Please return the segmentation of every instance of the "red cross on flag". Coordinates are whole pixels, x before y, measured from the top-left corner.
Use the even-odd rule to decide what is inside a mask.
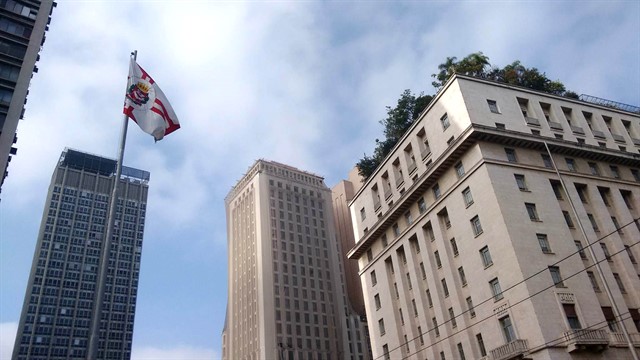
[[[177,117],[167,98],[152,78],[132,58],[130,64],[127,89],[123,113],[137,123],[143,131],[153,136],[156,141],[160,141],[163,137],[180,128],[180,125]]]

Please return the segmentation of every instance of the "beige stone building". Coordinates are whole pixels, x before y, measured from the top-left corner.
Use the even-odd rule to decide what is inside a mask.
[[[362,341],[364,334],[358,316],[348,305],[342,268],[344,255],[336,239],[332,210],[332,196],[322,177],[276,162],[258,160],[226,197],[229,272],[228,277],[229,291],[226,322],[223,332],[223,359],[289,359],[293,360],[350,359],[369,359],[368,350]]]
[[[639,108],[590,97],[580,101],[464,76],[452,77],[373,174],[356,193],[350,204],[356,243],[347,256],[358,260],[374,358],[394,359],[578,359],[631,359],[631,355],[621,331],[624,323],[637,349],[640,345],[640,270],[636,260],[640,258],[640,123]],[[595,265],[600,264],[622,318],[616,318]]]

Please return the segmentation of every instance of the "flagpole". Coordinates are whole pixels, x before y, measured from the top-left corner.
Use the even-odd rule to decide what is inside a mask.
[[[101,319],[108,268],[110,256],[111,242],[113,234],[117,204],[118,186],[122,171],[122,165],[125,147],[128,124],[128,117],[125,113],[123,120],[120,143],[113,188],[110,200],[110,206],[107,221],[107,230],[105,238],[102,245],[102,251],[100,259],[100,267],[96,287],[97,293],[94,299],[94,311],[92,317],[91,328],[89,335],[89,343],[87,353],[87,360],[96,360],[98,357]],[[134,61],[137,59],[137,49],[131,53]]]

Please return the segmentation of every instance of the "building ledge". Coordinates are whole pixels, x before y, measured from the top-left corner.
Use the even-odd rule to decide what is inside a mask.
[[[525,356],[528,352],[528,347],[527,340],[517,339],[504,345],[498,347],[490,351],[490,356],[489,356],[491,360],[500,360],[521,359],[525,359]]]
[[[564,332],[565,345],[567,346],[567,352],[571,353],[574,352],[580,352],[584,351],[591,352],[601,352],[607,349],[609,345],[609,334],[604,330],[575,329]]]

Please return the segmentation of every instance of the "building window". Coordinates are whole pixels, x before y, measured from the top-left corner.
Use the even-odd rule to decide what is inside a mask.
[[[407,226],[410,226],[413,222],[412,216],[410,210],[404,214],[405,219],[407,223]]]
[[[492,113],[495,113],[500,114],[500,112],[496,101],[487,99],[487,103],[489,108]]]
[[[379,324],[379,328],[380,334],[381,336],[385,335],[386,331],[385,330],[384,320],[382,319],[380,319],[378,323]]]
[[[569,228],[574,228],[574,225],[570,215],[568,211],[562,211],[563,215],[564,218],[566,223]]]
[[[506,316],[500,319],[499,320],[500,326],[502,329],[504,337],[505,337],[506,343],[512,342],[512,341],[516,340],[515,331],[509,316]]]
[[[551,157],[547,154],[544,153],[540,155],[543,160],[544,166],[547,168],[553,168],[553,163]]]
[[[461,162],[458,162],[455,166],[455,171],[458,178],[461,178],[463,175],[464,177],[465,172],[464,168]]]
[[[474,203],[470,188],[468,187],[462,191],[463,197],[466,207],[468,207]]]
[[[479,218],[477,215],[470,220],[474,235],[477,236],[479,236],[483,231]]]
[[[394,282],[393,287],[394,285],[394,290],[396,298],[397,299],[399,299],[399,292],[398,287],[396,282]]]
[[[620,190],[620,193],[627,208],[629,209],[633,209],[632,196],[632,195],[631,191],[625,190]]]
[[[398,223],[396,223],[392,226],[392,230],[395,237],[398,237],[400,235],[400,231]]]
[[[462,360],[466,360],[462,344],[458,342],[457,347],[459,355],[459,359]]]
[[[527,184],[526,186],[525,176],[521,174],[514,174],[515,179],[519,190],[522,191],[528,191]]]
[[[448,310],[449,316],[450,321],[453,328],[456,328],[457,326],[456,318],[455,317],[453,308],[450,307]]]
[[[559,267],[555,266],[550,266],[549,269],[553,282],[555,286],[560,288],[565,286],[562,279]]]
[[[624,234],[624,233],[615,216],[611,216],[611,219],[617,232],[620,234]]]
[[[598,187],[598,191],[604,204],[609,207],[610,205],[611,207],[610,194],[610,189],[605,187]]]
[[[451,238],[450,241],[451,246],[454,257],[457,256],[458,256],[459,253],[457,245],[455,238]]]
[[[388,246],[388,241],[387,236],[386,234],[382,234],[381,238],[381,242],[384,249],[385,248]]]
[[[576,240],[574,242],[577,250],[579,254],[582,259],[587,259],[586,254],[584,251],[584,249],[580,241]]]
[[[426,270],[423,262],[420,262],[419,267],[420,265],[421,274],[423,279],[426,279],[427,273],[426,275]]]
[[[587,188],[586,185],[582,184],[574,184],[577,192],[581,201],[586,204],[590,201],[587,200],[589,200],[587,192]]]
[[[441,282],[443,289],[444,296],[447,297],[449,296],[449,292],[448,287],[446,281],[447,280],[443,278],[442,280],[441,278]]]
[[[550,183],[555,196],[557,200],[563,200],[563,197],[562,186],[560,182],[556,180],[550,180]]]
[[[364,206],[360,211],[361,221],[364,221],[366,218],[366,214]]]
[[[568,170],[572,172],[577,172],[577,166],[574,159],[572,158],[565,158]]]
[[[440,188],[438,184],[435,184],[432,189],[435,199],[440,199],[438,198],[442,195],[441,194]]]
[[[581,329],[581,325],[575,309],[575,305],[573,304],[562,304],[569,326],[571,329],[576,330]]]
[[[367,258],[368,262],[371,262],[373,258],[372,250],[370,247],[367,251]]]
[[[543,253],[551,253],[552,251],[549,244],[547,235],[545,234],[536,234],[538,241],[538,242]]]
[[[593,162],[590,162],[588,163],[591,174],[594,175],[599,176],[600,174],[600,172],[597,164]]]
[[[399,309],[399,315],[401,323],[401,325],[404,325],[405,323],[402,309],[400,307]]]
[[[515,149],[511,148],[506,148],[504,149],[507,157],[507,160],[512,163],[516,163],[517,161],[517,159]]]
[[[377,278],[375,270],[372,270],[370,274],[372,286],[378,285],[377,284]]]
[[[450,124],[447,113],[445,113],[440,119],[443,129],[444,130],[446,130],[450,125]]]
[[[412,288],[412,284],[411,280],[410,273],[406,273],[406,276],[408,288],[410,291]]]
[[[390,360],[389,348],[387,344],[386,344],[381,348],[383,348],[384,360]]]
[[[601,291],[598,283],[593,272],[589,271],[587,271],[587,274],[590,281],[593,289],[595,290],[593,291],[599,292]]]
[[[540,221],[540,220],[537,213],[536,206],[535,204],[531,203],[525,203],[525,206],[529,217],[531,221]]]
[[[594,216],[592,214],[588,213],[587,215],[590,222],[595,232],[599,232],[599,228]]]
[[[426,204],[426,203],[423,197],[419,199],[418,202],[419,213],[421,214],[425,213],[427,209]]]
[[[433,307],[433,303],[430,291],[428,288],[426,291],[426,293],[429,307]]]
[[[459,267],[458,270],[458,271],[460,278],[462,286],[466,286],[467,284],[467,280],[464,271],[463,267]]]
[[[440,336],[440,334],[436,317],[433,317],[432,319],[432,323],[434,328],[436,338]]]
[[[623,282],[619,274],[615,273],[613,273],[614,278],[618,286],[621,293],[626,294],[626,290]]]
[[[611,165],[610,164],[610,168],[611,176],[616,179],[620,179],[621,177],[619,172],[619,168],[617,166]]]
[[[440,360],[446,360],[445,354],[444,351],[442,351],[438,354],[440,354]]]
[[[611,307],[601,307],[602,311],[610,331],[615,333],[619,332],[618,323]]]
[[[491,290],[493,295],[494,301],[497,301],[503,299],[503,296],[498,278],[495,278],[489,282]]]
[[[430,222],[423,227],[423,229],[427,238],[434,242],[435,239],[435,235],[432,227]]]
[[[637,264],[636,258],[635,258],[631,249],[629,245],[624,245],[626,251],[631,262],[631,263],[636,264]]]
[[[437,250],[435,251],[434,252],[434,256],[437,267],[440,268],[442,267],[441,258],[440,260],[439,251]]]
[[[486,246],[479,250],[481,257],[482,261],[485,268],[493,264],[491,256],[489,250],[488,246]]]
[[[474,318],[476,315],[474,308],[473,302],[471,297],[467,297],[466,300],[468,310],[471,318]]]
[[[424,345],[424,339],[422,330],[420,326],[418,326],[418,329],[417,327],[419,337],[420,345]]]
[[[484,343],[481,333],[477,333],[476,336],[477,343],[480,351],[481,356],[487,356],[487,352]]]
[[[412,305],[414,313],[414,316],[417,317],[418,317],[418,310],[417,305],[415,299],[412,299]]]
[[[608,248],[605,243],[600,243],[600,245],[602,249],[605,256],[606,260],[611,261],[612,261],[611,256],[609,252]]]
[[[635,181],[638,182],[640,182],[640,170],[636,169],[631,169],[632,176],[633,176]]]
[[[376,310],[379,310],[381,307],[381,302],[379,294],[375,294],[374,297],[374,301],[376,308]]]

